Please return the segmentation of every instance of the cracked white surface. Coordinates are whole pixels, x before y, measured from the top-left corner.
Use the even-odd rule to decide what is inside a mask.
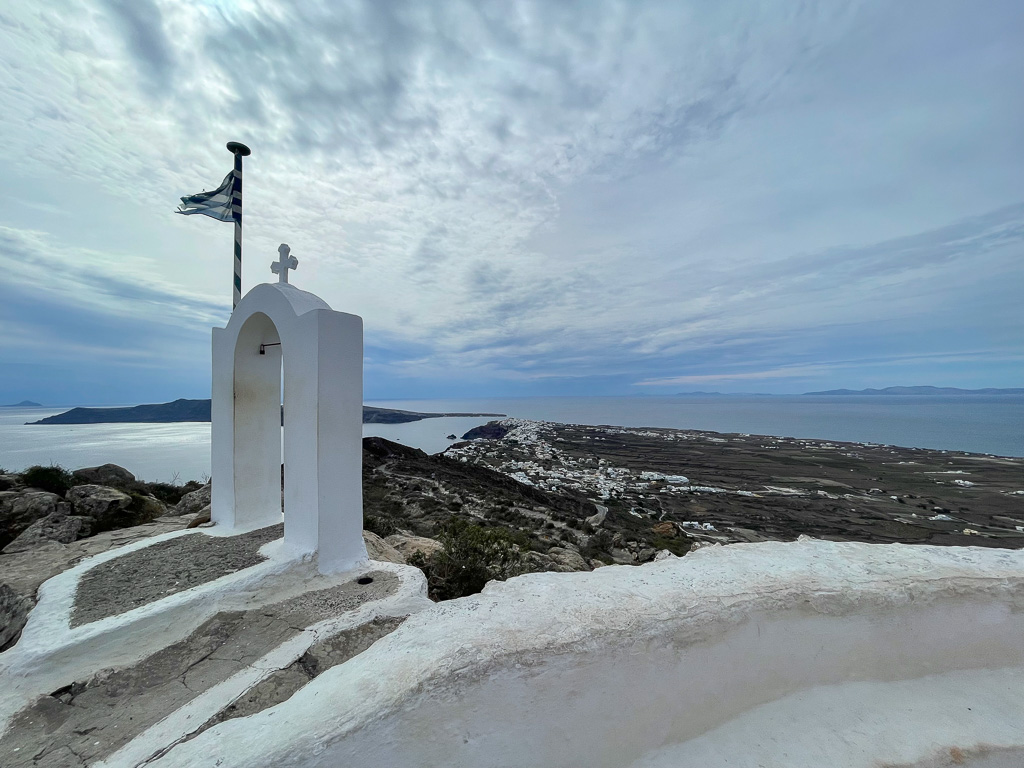
[[[709,548],[639,567],[605,567],[591,573],[535,574],[488,586],[483,594],[438,605],[415,616],[360,656],[323,674],[283,704],[250,717],[219,724],[153,763],[163,768],[215,763],[220,766],[610,766],[651,765],[875,766],[886,762],[924,760],[938,750],[984,743],[1024,748],[1024,686],[997,687],[1024,671],[1024,551],[842,543],[805,540]],[[758,738],[771,740],[774,719],[757,713],[790,712],[793,733],[825,733],[831,721],[843,730],[807,758],[786,762],[784,744],[757,763]],[[984,700],[998,688],[1003,719],[961,716],[954,731],[921,702]],[[914,738],[899,742],[875,736],[893,723],[865,716],[859,685],[890,704]],[[706,761],[674,760],[674,754],[710,756]],[[828,705],[795,706],[815,699]]]
[[[288,546],[281,538],[264,545],[259,551],[269,559],[255,565],[122,613],[73,628],[69,625],[78,583],[92,567],[180,535],[224,535],[223,529],[212,528],[201,532],[180,531],[154,537],[94,556],[45,582],[19,643],[0,657],[0,737],[18,712],[37,697],[106,669],[128,667],[189,635],[205,621],[220,611],[247,610],[288,600],[301,601],[306,594],[346,583],[374,570],[394,573],[399,582],[395,593],[367,603],[310,627],[299,627],[301,634],[267,653],[265,658],[215,687],[168,718],[174,728],[182,711],[191,718],[198,709],[219,703],[218,710],[275,669],[280,658],[286,667],[324,632],[333,633],[375,615],[405,615],[430,605],[422,572],[409,566],[367,560],[348,572],[319,574],[313,558]],[[131,754],[147,750],[148,742],[135,740],[125,748]]]

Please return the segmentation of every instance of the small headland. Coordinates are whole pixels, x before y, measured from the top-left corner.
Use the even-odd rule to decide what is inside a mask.
[[[36,425],[94,424],[109,423],[150,423],[207,422],[211,421],[211,401],[207,399],[179,399],[168,403],[109,408],[74,408],[27,424]],[[424,413],[405,410],[363,406],[363,423],[386,424],[406,423],[430,418],[453,417],[498,417],[504,415],[491,413]]]

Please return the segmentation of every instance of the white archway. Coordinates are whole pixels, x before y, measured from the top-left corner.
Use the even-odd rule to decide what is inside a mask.
[[[245,531],[281,521],[281,387],[283,362],[285,543],[302,551],[317,552],[320,571],[344,570],[367,557],[362,538],[361,454],[362,406],[362,320],[357,316],[333,311],[322,299],[285,283],[256,285],[239,303],[225,328],[213,328],[212,436],[212,520],[218,525]]]

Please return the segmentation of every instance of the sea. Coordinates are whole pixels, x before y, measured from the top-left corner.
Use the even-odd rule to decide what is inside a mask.
[[[1018,457],[1024,456],[1024,395],[912,396],[811,396],[546,397],[445,400],[369,400],[368,405],[428,412],[488,412],[523,418],[579,424],[678,428],[883,444]],[[36,464],[58,464],[72,469],[106,463],[120,464],[145,481],[178,482],[208,478],[210,471],[210,424],[204,423],[60,425],[25,425],[75,406],[0,408],[0,468],[15,472]],[[363,436],[379,436],[435,454],[472,428],[492,419],[452,416],[394,425],[366,423]]]

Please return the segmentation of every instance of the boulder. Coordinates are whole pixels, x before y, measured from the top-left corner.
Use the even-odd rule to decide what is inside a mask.
[[[363,536],[368,555],[371,560],[404,564],[406,563],[404,555],[376,534],[369,531],[363,530]]]
[[[430,538],[404,534],[394,534],[386,537],[385,541],[399,552],[406,559],[416,552],[420,552],[427,558],[444,548],[439,541]]]
[[[552,570],[560,572],[587,571],[592,570],[584,558],[576,551],[572,549],[558,547],[554,547],[548,550],[547,556],[551,559],[553,566]]]
[[[186,528],[196,528],[211,523],[212,514],[211,513],[211,506],[208,505],[197,513],[195,518],[189,522]]]
[[[0,547],[6,546],[33,523],[52,514],[62,500],[57,494],[36,490],[26,490],[22,491],[0,491]]]
[[[610,554],[613,560],[616,564],[635,564],[636,560],[633,552],[627,549],[618,547],[614,547],[610,550]]]
[[[554,570],[554,561],[547,555],[532,550],[525,553],[523,560],[523,573],[547,572]]]
[[[641,563],[646,563],[654,560],[657,554],[657,549],[649,547],[639,549],[636,555],[636,562]]]
[[[28,615],[34,606],[34,602],[31,597],[22,595],[6,584],[0,584],[0,651],[4,651],[16,642],[27,620]]]
[[[64,501],[57,505],[56,511],[32,524],[2,550],[4,554],[26,551],[50,543],[67,544],[87,536],[91,533],[94,523],[91,517],[70,515],[71,506]]]
[[[20,479],[18,476],[11,474],[4,474],[0,473],[0,492],[9,490],[15,487],[20,483]]]
[[[125,512],[132,503],[132,498],[127,494],[113,488],[92,484],[75,486],[66,493],[67,500],[72,504],[75,514],[93,518],[101,527],[112,527],[121,513]]]
[[[668,521],[664,521],[655,524],[652,528],[654,534],[667,538],[674,538],[678,535],[678,531],[674,523]]]
[[[136,482],[136,478],[130,471],[116,464],[109,463],[96,467],[83,468],[73,471],[75,478],[90,484],[120,486]]]
[[[557,547],[552,547],[546,554],[533,551],[527,552],[524,557],[525,565],[524,572],[563,572],[586,571],[592,570],[592,566],[574,550]]]
[[[184,495],[173,509],[167,513],[177,515],[197,513],[211,504],[211,484],[209,483],[197,490]]]
[[[140,524],[150,521],[169,513],[168,506],[154,496],[150,494],[145,496],[139,495],[134,495],[132,508],[133,516],[133,524]]]

